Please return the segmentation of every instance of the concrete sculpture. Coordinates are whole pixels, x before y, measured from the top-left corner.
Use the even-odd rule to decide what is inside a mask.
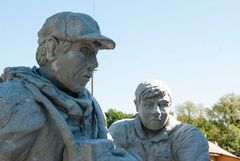
[[[207,140],[199,130],[193,126],[185,124],[182,124],[169,115],[171,103],[171,93],[166,83],[159,80],[151,80],[139,84],[135,92],[136,99],[134,100],[138,114],[137,118],[117,121],[110,126],[109,130],[114,140],[115,144],[119,147],[125,148],[128,151],[137,153],[141,157],[143,161],[210,161],[208,149],[208,144]]]
[[[36,58],[40,68],[14,67],[6,68],[1,76],[0,91],[0,160],[3,161],[103,161],[134,161],[138,160],[124,150],[114,148],[113,141],[109,139],[108,131],[105,126],[105,119],[100,107],[96,101],[85,87],[87,83],[92,76],[94,70],[98,65],[96,55],[100,49],[113,49],[115,45],[114,41],[102,35],[96,21],[86,14],[67,12],[60,12],[48,18],[38,33],[38,40],[39,46],[37,50]]]

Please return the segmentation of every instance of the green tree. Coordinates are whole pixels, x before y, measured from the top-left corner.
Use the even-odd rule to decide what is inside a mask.
[[[129,118],[133,118],[136,116],[133,114],[127,114],[120,111],[118,111],[115,109],[110,108],[106,113],[105,111],[105,114],[107,118],[107,127],[108,127],[114,122],[122,119]]]
[[[188,124],[192,123],[193,120],[195,116],[197,109],[196,105],[193,103],[189,101],[187,102],[186,102],[182,104],[176,106],[176,115],[178,120],[185,123],[190,123]]]
[[[238,156],[240,156],[240,96],[233,94],[235,93],[230,93],[220,98],[218,102],[213,106],[211,110],[209,110],[207,114],[209,123],[210,124],[207,135],[208,139],[211,140],[217,141],[222,148]]]
[[[233,125],[234,125],[240,128],[240,96],[235,95],[234,93],[230,93],[220,98],[219,102],[214,105],[212,109],[209,113],[210,119],[210,121],[215,121],[220,123],[226,126]]]
[[[222,133],[221,138],[220,136],[217,140],[220,146],[224,149],[225,149],[230,152],[238,156],[240,156],[240,128],[236,127],[238,126],[233,125],[229,125],[229,127],[224,131],[226,132],[220,132]]]
[[[177,117],[177,120],[184,123],[194,124],[195,126],[200,127],[206,123],[206,110],[202,105],[198,105],[193,103],[189,101],[182,104],[176,106],[175,109],[175,113]]]
[[[207,111],[208,109],[203,107],[203,105],[199,105],[195,104],[192,102],[189,101],[182,104],[176,106],[175,109],[175,113],[178,121],[183,122],[181,123],[186,123],[191,124],[197,127],[203,134],[207,135],[210,128],[209,126],[210,126],[208,121],[207,118]]]

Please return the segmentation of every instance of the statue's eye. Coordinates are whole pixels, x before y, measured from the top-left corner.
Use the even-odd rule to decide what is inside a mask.
[[[158,106],[161,107],[165,107],[169,106],[169,102],[167,101],[162,101],[158,103]]]
[[[79,49],[81,50],[80,51],[87,55],[89,54],[90,50],[88,47],[83,47]]]
[[[150,101],[151,100],[147,100],[145,101],[144,101],[143,105],[147,107],[153,107],[154,106],[154,102]]]

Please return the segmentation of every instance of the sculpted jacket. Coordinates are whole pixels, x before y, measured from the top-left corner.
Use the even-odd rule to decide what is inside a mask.
[[[16,67],[18,68],[6,68],[0,79],[0,161],[74,161],[78,160],[77,151],[79,139],[80,140],[84,138],[95,139],[100,138],[107,139],[107,131],[105,127],[105,119],[100,107],[96,101],[86,89],[78,98],[74,98],[61,91],[48,80],[41,76],[36,68]]]
[[[174,117],[170,117],[166,126],[157,134],[151,138],[147,138],[146,134],[145,134],[139,117],[133,119],[129,119],[121,120],[116,122],[110,126],[109,131],[113,138],[116,145],[120,147],[124,148],[130,152],[135,152],[141,157],[143,161],[210,161],[210,158],[208,150],[208,143],[206,139],[200,131],[195,127],[190,125],[184,124],[180,124]]]

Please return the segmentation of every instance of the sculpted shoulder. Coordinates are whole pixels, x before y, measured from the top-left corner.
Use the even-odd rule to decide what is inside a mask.
[[[114,122],[109,128],[109,132],[116,143],[117,144],[124,144],[128,142],[130,138],[130,141],[132,136],[134,138],[136,134],[136,118],[132,118],[134,119],[125,119]]]
[[[22,81],[18,80],[9,80],[11,81],[7,81],[0,83],[0,98],[4,98],[4,101],[9,104],[13,105],[30,96],[30,93],[26,90]]]
[[[174,135],[179,137],[179,136],[183,135],[184,137],[185,135],[189,137],[191,136],[196,137],[199,135],[202,135],[201,131],[199,129],[192,125],[183,123],[179,123],[181,124],[176,125],[174,129],[175,134]]]
[[[111,125],[109,129],[109,133],[110,133],[117,147],[128,148],[134,141],[135,143],[135,136],[136,138],[135,129],[135,119],[125,119],[117,121]]]
[[[45,117],[40,105],[36,103],[30,92],[25,88],[23,82],[19,80],[10,80],[12,81],[7,81],[0,83],[0,123],[1,133],[19,132],[24,131],[24,132],[29,131],[35,130],[40,128],[44,125],[45,121]]]
[[[109,131],[111,134],[115,132],[121,132],[119,131],[123,132],[126,132],[127,129],[132,128],[134,127],[134,123],[135,119],[121,119],[123,120],[119,120],[115,122],[109,127]]]
[[[181,124],[177,126],[172,136],[173,148],[172,148],[174,153],[173,153],[176,159],[177,158],[179,160],[192,160],[196,159],[200,161],[210,160],[209,159],[208,144],[207,140],[200,130],[193,126],[188,124]],[[178,153],[178,151],[181,151],[181,153]]]

